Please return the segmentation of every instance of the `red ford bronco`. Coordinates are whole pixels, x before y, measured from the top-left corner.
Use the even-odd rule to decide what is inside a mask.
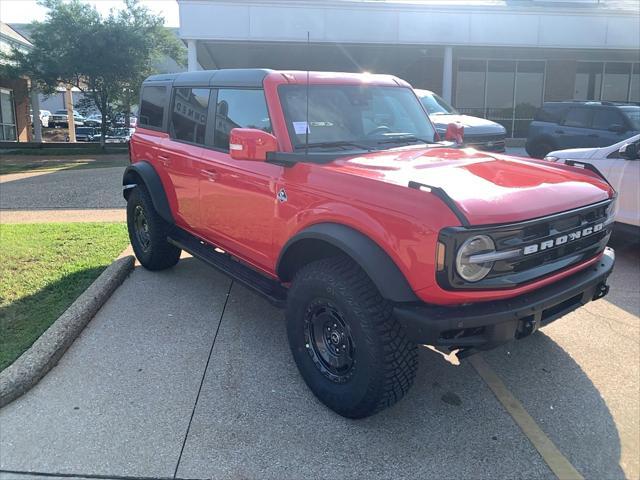
[[[606,247],[614,215],[615,193],[611,186],[590,166],[554,164],[461,148],[440,140],[410,85],[394,76],[315,72],[284,72],[252,69],[207,71],[151,76],[141,89],[139,125],[130,142],[131,163],[123,178],[131,243],[141,264],[152,271],[173,267],[184,250],[214,266],[284,308],[290,349],[305,382],[323,403],[343,416],[361,419],[398,401],[413,384],[417,365],[417,345],[427,345],[460,357],[532,334],[542,326],[607,293],[606,280],[614,264],[614,252]]]

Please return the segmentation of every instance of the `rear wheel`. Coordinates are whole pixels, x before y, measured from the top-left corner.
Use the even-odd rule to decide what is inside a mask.
[[[129,236],[135,255],[143,266],[150,270],[160,270],[172,267],[179,261],[181,250],[167,241],[170,228],[170,224],[163,219],[154,208],[150,195],[144,186],[138,185],[129,194],[127,206],[127,221]]]
[[[339,414],[351,418],[367,417],[393,404],[405,395],[413,383],[417,366],[417,347],[406,339],[405,331],[392,315],[392,306],[379,293],[367,275],[349,258],[335,257],[314,262],[302,268],[296,275],[289,292],[286,312],[287,332],[293,356],[304,380],[320,401]]]

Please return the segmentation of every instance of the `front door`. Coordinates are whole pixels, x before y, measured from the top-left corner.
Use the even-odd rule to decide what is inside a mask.
[[[263,91],[255,89],[225,89],[217,91],[213,150],[208,150],[206,164],[200,177],[200,202],[202,223],[208,237],[214,242],[257,267],[266,270],[272,268],[272,230],[278,202],[276,184],[282,173],[283,167],[261,162],[233,160],[229,154],[229,135],[232,128],[257,128],[272,131]]]

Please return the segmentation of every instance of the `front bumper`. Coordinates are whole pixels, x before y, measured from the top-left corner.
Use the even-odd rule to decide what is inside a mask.
[[[607,247],[598,263],[584,270],[538,290],[510,299],[451,307],[422,304],[397,304],[394,308],[394,316],[404,327],[409,337],[414,343],[438,346],[450,349],[461,349],[459,356],[467,355],[477,350],[487,350],[514,339],[520,339],[533,333],[540,327],[548,324],[587,303],[605,296],[610,288],[605,283],[612,270],[615,262],[615,255],[613,250]]]

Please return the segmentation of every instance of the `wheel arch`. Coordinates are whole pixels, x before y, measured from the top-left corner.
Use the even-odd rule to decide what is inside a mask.
[[[307,264],[320,259],[341,254],[346,255],[362,268],[376,286],[384,298],[397,302],[410,302],[419,300],[400,269],[387,253],[375,242],[364,234],[350,227],[341,224],[331,223],[323,223],[310,226],[297,234],[289,240],[281,250],[276,267],[276,273],[283,282],[291,281],[297,270]]]
[[[155,168],[149,163],[145,161],[139,161],[127,167],[123,175],[122,186],[123,184],[123,195],[126,200],[132,188],[139,185],[144,185],[149,193],[151,197],[154,207],[160,216],[166,221],[172,224],[175,223],[167,197],[161,180]]]

